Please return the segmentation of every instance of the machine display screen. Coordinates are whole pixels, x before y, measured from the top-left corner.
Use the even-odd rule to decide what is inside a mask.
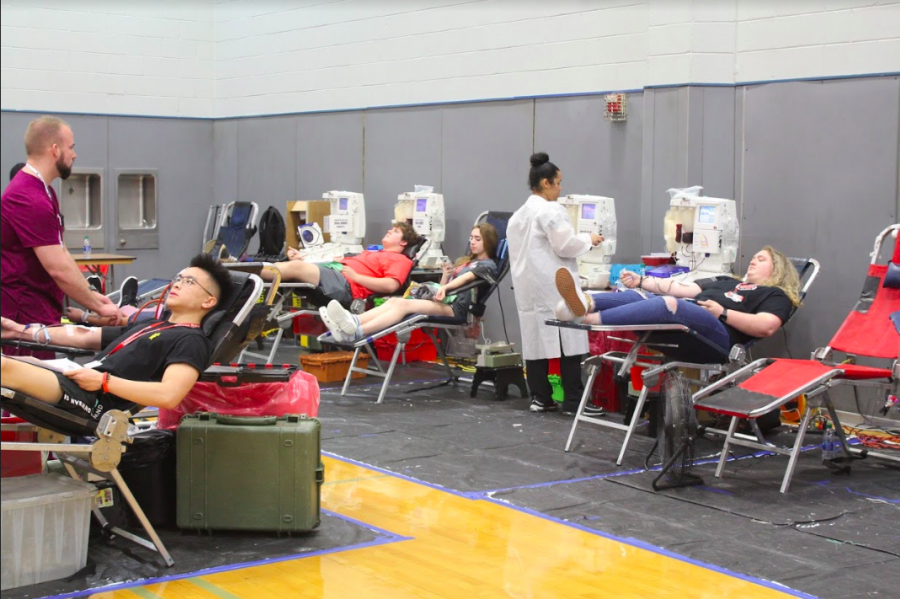
[[[339,198],[339,204],[338,208],[342,211],[346,211],[348,208],[348,198]]]
[[[416,212],[427,212],[427,198],[421,198],[416,200]]]
[[[716,206],[700,206],[698,209],[698,215],[697,222],[700,224],[715,224],[716,220]]]
[[[586,203],[582,205],[581,212],[581,220],[592,220],[595,218],[596,208],[596,204],[590,203]]]

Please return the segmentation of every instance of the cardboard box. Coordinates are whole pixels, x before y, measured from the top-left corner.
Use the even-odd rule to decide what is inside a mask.
[[[297,235],[297,227],[303,224],[318,223],[324,233],[325,229],[324,217],[330,215],[330,202],[322,200],[302,201],[287,201],[286,218],[286,234],[285,239],[288,246],[297,249],[301,249]],[[330,233],[325,233],[323,237],[326,243],[330,241]]]

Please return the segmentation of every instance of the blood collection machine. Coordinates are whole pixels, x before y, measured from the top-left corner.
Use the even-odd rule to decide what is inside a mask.
[[[590,195],[569,195],[559,198],[559,203],[565,206],[570,216],[573,226],[578,233],[592,233],[604,236],[603,242],[578,258],[579,275],[586,280],[588,289],[605,289],[609,282],[611,257],[616,252],[616,233],[617,225],[615,211],[615,199],[607,197]]]
[[[676,264],[666,267],[672,275],[685,282],[730,273],[737,258],[739,231],[735,200],[700,196],[703,187],[693,187],[686,189],[670,189],[670,208],[664,219],[664,234],[667,251],[675,256]]]
[[[429,240],[424,253],[419,256],[419,266],[426,269],[439,268],[442,260],[448,259],[443,253],[442,244],[445,239],[445,215],[443,194],[430,192],[407,192],[399,195],[397,204],[395,208],[395,220],[408,222],[419,235],[423,236]]]

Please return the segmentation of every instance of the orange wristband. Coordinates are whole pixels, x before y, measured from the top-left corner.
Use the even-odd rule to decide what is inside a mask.
[[[109,387],[108,389],[109,379],[109,373],[107,372],[103,374],[102,383],[102,391],[105,393],[109,393]]]

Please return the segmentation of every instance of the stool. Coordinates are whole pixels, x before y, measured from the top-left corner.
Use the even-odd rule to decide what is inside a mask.
[[[522,366],[508,366],[492,368],[482,367],[478,366],[476,370],[473,380],[470,397],[475,397],[480,384],[485,381],[493,381],[495,388],[495,399],[500,400],[506,399],[508,395],[508,389],[511,384],[517,386],[522,397],[529,397],[528,389],[526,383]]]

